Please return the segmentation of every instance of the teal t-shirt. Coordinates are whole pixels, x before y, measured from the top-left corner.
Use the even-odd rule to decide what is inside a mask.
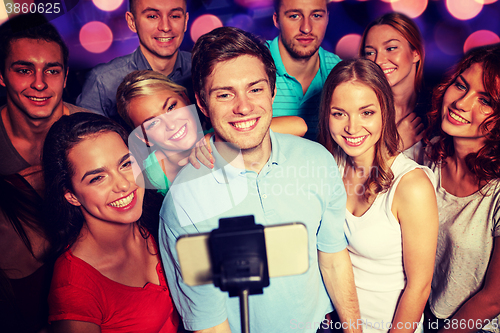
[[[266,42],[269,48],[277,69],[277,75],[276,82],[277,92],[273,104],[273,117],[286,116],[298,116],[304,119],[308,127],[308,131],[304,137],[314,141],[316,140],[318,123],[319,107],[323,86],[329,74],[335,65],[341,61],[340,57],[320,47],[318,51],[320,62],[320,67],[317,73],[304,95],[301,84],[292,76],[287,73],[281,58],[278,42],[278,36],[274,40]]]
[[[144,161],[143,164],[146,176],[151,183],[157,190],[160,193],[165,196],[168,191],[170,187],[171,183],[165,174],[155,154],[157,151],[153,151]]]

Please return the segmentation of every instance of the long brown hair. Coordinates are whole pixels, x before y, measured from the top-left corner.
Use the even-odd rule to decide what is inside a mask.
[[[384,15],[372,22],[365,28],[360,45],[359,54],[361,57],[365,57],[365,47],[367,34],[372,27],[382,25],[387,25],[393,28],[406,39],[412,51],[416,51],[420,55],[420,60],[416,66],[416,73],[415,77],[414,88],[417,93],[421,90],[423,79],[423,65],[425,57],[425,51],[422,37],[419,29],[413,20],[401,13],[392,12]]]
[[[381,137],[375,145],[375,156],[369,176],[365,183],[365,198],[368,199],[371,194],[375,194],[386,191],[390,186],[394,177],[392,172],[386,162],[387,156],[393,156],[397,154],[398,149],[399,137],[395,121],[395,114],[393,97],[391,88],[383,72],[378,65],[369,60],[361,58],[354,60],[345,60],[336,65],[329,75],[324,86],[320,106],[318,142],[324,145],[334,156],[338,163],[342,163],[347,160],[346,154],[333,139],[330,133],[329,125],[331,100],[335,89],[341,84],[347,82],[356,82],[364,85],[372,89],[376,95],[382,112],[382,130]]]
[[[448,74],[442,83],[434,89],[432,105],[432,110],[428,113],[429,127],[426,132],[425,143],[431,147],[428,151],[428,156],[434,163],[443,163],[446,158],[454,154],[453,137],[441,130],[441,120],[442,106],[445,93],[461,74],[475,63],[481,64],[483,71],[483,85],[490,98],[491,107],[493,111],[483,122],[480,126],[480,130],[485,134],[485,144],[478,152],[467,154],[465,162],[469,169],[476,177],[479,182],[485,182],[500,177],[500,44],[494,44],[472,49],[463,58]],[[431,141],[437,134],[438,138]]]

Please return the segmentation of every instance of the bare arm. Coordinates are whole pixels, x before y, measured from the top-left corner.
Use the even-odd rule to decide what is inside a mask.
[[[347,249],[334,253],[326,253],[318,250],[318,260],[324,283],[341,321],[349,328],[344,332],[361,332],[361,325],[356,325],[360,316],[357,294],[354,283],[354,279],[351,261]]]
[[[52,323],[52,332],[55,333],[100,333],[101,331],[99,326],[93,323],[80,321],[66,320],[62,320],[60,321],[56,321]]]
[[[448,330],[444,329],[439,332],[475,332],[480,328],[475,326],[478,323],[483,325],[500,314],[500,237],[495,237],[493,251],[486,274],[483,287],[475,295],[465,302],[450,320],[457,320],[458,328],[452,330],[451,324]],[[471,320],[475,322],[472,326],[468,321]],[[462,324],[465,328],[460,327],[461,322]],[[500,326],[500,323],[495,324]]]
[[[207,329],[195,331],[194,333],[231,333],[230,327],[229,326],[227,318],[224,322],[214,327]]]
[[[275,132],[286,134],[291,134],[297,136],[303,137],[306,133],[308,129],[307,125],[303,119],[297,116],[283,116],[281,117],[276,117],[272,118],[271,125],[271,129]]]
[[[407,280],[405,288],[397,307],[390,332],[412,332],[417,328],[430,292],[437,243],[438,225],[438,213],[434,187],[423,170],[417,169],[405,175],[401,180],[396,191],[392,209],[393,213],[399,221],[401,226],[403,247],[403,263]]]

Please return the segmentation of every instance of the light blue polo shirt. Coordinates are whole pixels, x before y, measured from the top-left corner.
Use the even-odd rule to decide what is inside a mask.
[[[320,47],[318,51],[320,62],[320,67],[317,73],[305,94],[303,94],[301,83],[287,73],[281,58],[278,42],[278,36],[273,40],[267,42],[277,69],[277,79],[276,83],[277,89],[277,93],[273,105],[273,117],[284,116],[298,116],[304,119],[308,127],[308,131],[304,137],[316,141],[318,122],[319,107],[323,86],[330,72],[336,64],[342,60],[336,55],[327,51]]]
[[[205,329],[218,325],[228,318],[232,332],[240,332],[239,299],[232,298],[212,285],[190,287],[184,284],[181,279],[175,244],[180,235],[204,233],[217,228],[219,218],[254,214],[256,222],[266,226],[294,222],[303,222],[307,227],[309,243],[309,270],[303,275],[273,278],[262,295],[250,295],[250,332],[283,332],[296,331],[315,332],[326,314],[333,309],[321,277],[317,257],[317,250],[333,253],[343,250],[347,245],[343,230],[345,216],[346,194],[336,163],[331,154],[321,145],[298,137],[271,132],[272,153],[267,163],[259,173],[236,168],[226,162],[211,142],[215,161],[214,170],[203,166],[198,170],[190,165],[181,170],[166,196],[160,214],[160,249],[169,287],[174,301],[187,330]]]

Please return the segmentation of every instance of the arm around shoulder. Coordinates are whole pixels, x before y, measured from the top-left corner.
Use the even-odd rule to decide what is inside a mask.
[[[306,133],[308,129],[306,122],[300,117],[296,116],[283,116],[281,117],[276,117],[272,118],[271,124],[271,128],[274,132],[286,134],[291,134],[296,136],[303,137]]]

